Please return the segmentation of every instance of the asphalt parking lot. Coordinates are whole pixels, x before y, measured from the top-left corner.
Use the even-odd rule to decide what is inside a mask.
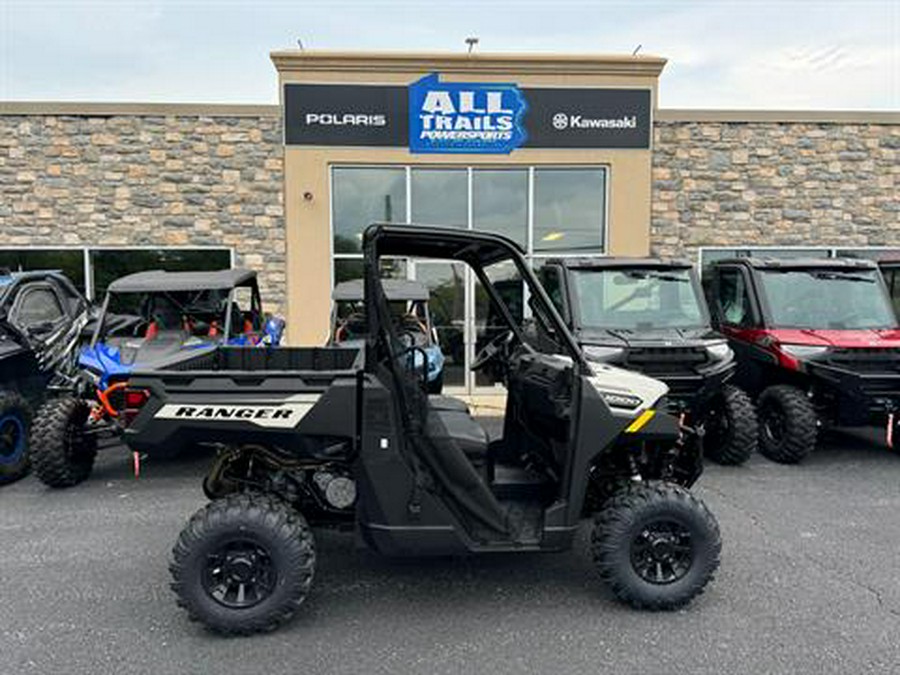
[[[0,670],[6,673],[369,673],[693,673],[898,672],[900,665],[900,457],[887,450],[874,434],[834,436],[801,467],[782,467],[756,457],[744,468],[709,467],[697,489],[720,520],[724,544],[722,568],[707,593],[686,610],[666,614],[640,613],[614,603],[594,575],[583,543],[571,554],[436,560],[387,560],[354,548],[349,534],[319,534],[319,567],[312,595],[296,620],[276,633],[249,638],[222,639],[189,622],[168,589],[168,552],[186,518],[205,502],[198,482],[211,456],[202,453],[146,466],[140,481],[133,480],[125,451],[105,451],[88,483],[67,491],[48,491],[33,476],[0,490]]]

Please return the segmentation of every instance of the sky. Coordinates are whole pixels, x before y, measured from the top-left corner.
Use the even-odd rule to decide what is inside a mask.
[[[670,59],[660,80],[660,108],[847,110],[900,110],[900,0],[810,0],[678,1],[527,0],[505,1],[434,0],[415,2],[293,0],[289,1],[125,0],[0,0],[0,100],[261,103],[277,103],[277,77],[268,55],[274,49],[297,48],[298,38],[308,50],[464,51],[467,36],[479,37],[478,52],[597,53],[630,53],[636,50]]]

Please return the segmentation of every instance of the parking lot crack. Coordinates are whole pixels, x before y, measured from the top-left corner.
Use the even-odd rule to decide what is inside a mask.
[[[880,609],[890,615],[900,619],[900,609],[894,607],[885,599],[883,591],[872,585],[859,580],[848,570],[829,565],[810,553],[792,548],[781,547],[778,553],[788,559],[797,555],[829,578],[840,583],[849,584],[865,592],[873,598]],[[773,542],[778,540],[774,534],[765,526],[764,521],[761,517],[733,499],[726,492],[706,484],[705,489],[715,494],[737,511],[747,518],[750,523],[764,535],[767,541]]]

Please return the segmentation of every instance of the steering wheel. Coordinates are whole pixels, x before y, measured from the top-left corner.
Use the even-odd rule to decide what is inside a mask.
[[[511,330],[505,330],[494,338],[479,351],[470,367],[470,370],[477,371],[483,368],[500,354],[504,352],[506,347],[512,342],[515,337],[515,333]]]

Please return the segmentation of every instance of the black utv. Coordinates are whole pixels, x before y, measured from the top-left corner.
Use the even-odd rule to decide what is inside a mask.
[[[653,258],[558,258],[548,260],[539,271],[541,281],[588,360],[637,371],[663,381],[668,385],[667,409],[700,434],[706,457],[722,464],[737,465],[746,461],[756,449],[758,432],[754,406],[744,391],[732,383],[736,365],[733,353],[723,335],[713,330],[702,290],[692,265],[687,261]]]
[[[224,346],[204,355],[188,356],[169,371],[134,375],[129,385],[126,440],[137,451],[162,444],[173,447],[199,439],[221,443],[223,449],[203,484],[211,502],[190,519],[175,545],[171,567],[174,591],[190,615],[218,632],[243,634],[272,629],[290,617],[310,591],[317,562],[313,528],[352,528],[359,544],[388,555],[443,555],[570,550],[582,521],[593,517],[591,547],[598,572],[619,599],[641,609],[670,609],[683,606],[703,590],[719,564],[720,538],[718,524],[702,502],[688,491],[703,469],[698,451],[683,439],[676,418],[658,408],[667,388],[659,381],[605,365],[589,364],[516,245],[501,236],[448,229],[375,225],[364,232],[366,329],[364,346],[258,350]],[[427,373],[418,347],[403,342],[377,271],[383,256],[441,259],[469,264],[508,327],[480,351],[471,367],[478,369],[494,364],[502,371],[508,394],[502,437],[491,441],[462,401],[427,393]],[[490,281],[492,266],[515,265],[529,291],[531,312],[558,339],[552,351],[538,351]]]
[[[28,433],[34,409],[43,401],[48,386],[55,377],[62,378],[72,370],[77,346],[89,318],[89,303],[65,276],[55,271],[8,272],[0,270],[0,485],[24,476],[29,466]]]

